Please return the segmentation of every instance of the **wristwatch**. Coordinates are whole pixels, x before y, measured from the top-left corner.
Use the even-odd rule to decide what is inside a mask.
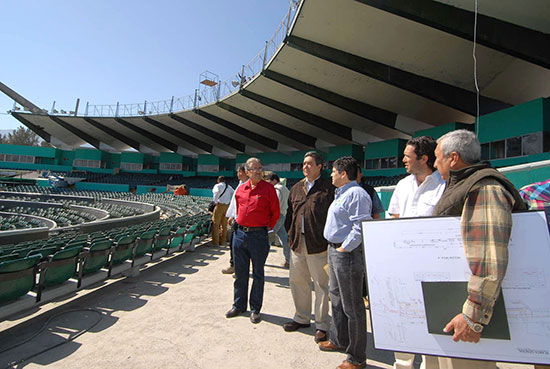
[[[478,323],[474,323],[465,313],[462,314],[466,322],[470,328],[471,329],[475,332],[477,333],[481,333],[482,332],[484,327],[482,324]]]

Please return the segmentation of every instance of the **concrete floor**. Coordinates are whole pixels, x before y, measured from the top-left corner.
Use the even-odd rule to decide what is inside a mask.
[[[249,321],[248,314],[229,320],[223,314],[232,306],[233,278],[220,272],[229,264],[229,246],[214,247],[207,244],[197,248],[193,253],[187,252],[142,270],[138,276],[112,280],[98,287],[81,291],[69,300],[65,299],[47,304],[36,310],[0,323],[0,368],[33,368],[45,366],[56,368],[71,368],[84,367],[88,369],[115,367],[128,368],[325,368],[336,367],[345,358],[345,354],[320,352],[313,340],[314,326],[298,332],[288,333],[283,331],[282,324],[291,318],[294,311],[289,288],[288,271],[279,266],[283,260],[281,247],[273,247],[266,265],[266,281],[262,323],[254,325]],[[369,331],[368,346],[368,368],[392,368],[393,352],[374,350],[372,336]],[[498,364],[501,369],[532,368],[532,365]],[[17,365],[8,364],[38,353],[46,351]],[[61,344],[68,338],[85,331],[69,343]],[[29,341],[11,349],[7,349],[25,340]]]

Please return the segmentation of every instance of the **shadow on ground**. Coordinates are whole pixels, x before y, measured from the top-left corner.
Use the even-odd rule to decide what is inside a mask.
[[[99,332],[115,325],[118,320],[117,311],[133,311],[146,305],[148,297],[158,296],[167,291],[170,285],[184,282],[187,275],[198,272],[200,267],[204,267],[224,254],[222,247],[205,245],[197,248],[194,252],[187,252],[142,270],[138,276],[126,278],[97,290],[0,333],[0,369],[22,367],[31,362],[40,365],[49,365],[70,355],[78,350],[81,344],[71,340],[86,332]],[[25,312],[31,314],[40,308]]]

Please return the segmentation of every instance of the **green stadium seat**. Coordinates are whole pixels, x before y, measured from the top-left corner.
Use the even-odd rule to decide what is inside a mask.
[[[84,260],[81,267],[81,274],[85,275],[93,273],[99,270],[108,264],[110,251],[113,241],[106,239],[93,241],[89,248],[86,252],[84,256]]]
[[[146,231],[141,234],[136,241],[136,245],[133,260],[135,260],[135,258],[152,252],[154,239],[156,234],[156,230],[149,230],[151,231]]]
[[[0,262],[0,302],[7,302],[18,298],[28,293],[35,285],[37,267],[40,257],[39,255],[32,256],[9,261]]]
[[[40,268],[41,270],[38,285],[37,302],[40,302],[42,291],[45,288],[63,283],[75,275],[79,255],[83,248],[82,245],[70,248],[64,249],[57,252],[50,258],[50,260],[42,264]]]
[[[117,239],[115,243],[115,249],[112,255],[111,260],[111,265],[120,264],[127,260],[131,258],[133,254],[133,249],[136,243],[136,235],[123,234],[125,235],[120,235]]]

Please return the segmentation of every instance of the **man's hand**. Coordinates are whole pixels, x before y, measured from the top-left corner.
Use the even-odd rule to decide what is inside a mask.
[[[232,217],[228,218],[228,224],[230,227],[233,226],[234,220],[234,219],[235,218]]]
[[[341,245],[340,247],[336,248],[336,251],[338,252],[342,252],[344,253],[349,251],[345,250]]]
[[[481,332],[479,333],[474,332],[469,326],[462,314],[457,314],[445,327],[443,332],[448,333],[454,330],[453,339],[456,343],[461,340],[467,342],[472,342],[476,343],[479,342],[481,336]]]

